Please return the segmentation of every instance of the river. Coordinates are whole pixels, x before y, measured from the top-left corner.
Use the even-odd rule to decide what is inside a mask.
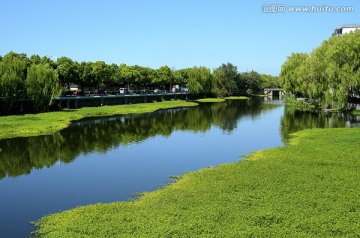
[[[189,171],[194,171],[202,168],[241,160],[242,156],[254,151],[283,145],[289,138],[289,134],[302,129],[318,127],[346,127],[359,126],[358,118],[340,114],[306,113],[285,110],[282,101],[267,101],[253,99],[249,100],[230,100],[223,103],[204,103],[197,107],[162,110],[152,113],[87,119],[75,122],[68,128],[49,136],[30,137],[0,140],[0,237],[28,237],[35,228],[30,222],[35,221],[45,215],[83,205],[124,201],[135,198],[137,192],[152,191],[171,181],[171,176],[177,176]]]

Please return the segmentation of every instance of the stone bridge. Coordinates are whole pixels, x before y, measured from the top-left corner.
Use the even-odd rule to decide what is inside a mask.
[[[285,90],[281,88],[265,88],[264,90],[264,94],[265,94],[270,97],[277,96],[281,97],[285,94]]]

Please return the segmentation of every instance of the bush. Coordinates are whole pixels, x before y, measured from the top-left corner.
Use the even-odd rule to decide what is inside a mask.
[[[304,99],[296,98],[294,95],[290,94],[286,94],[285,97],[285,106],[288,107],[304,111],[309,111],[314,110],[318,108],[318,105],[316,101],[314,100],[311,101],[305,98]]]

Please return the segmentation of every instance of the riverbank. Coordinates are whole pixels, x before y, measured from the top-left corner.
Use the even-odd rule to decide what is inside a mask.
[[[359,110],[355,110],[351,112],[351,114],[356,116],[360,116],[360,111]]]
[[[249,98],[245,96],[230,96],[232,97],[218,98],[205,98],[196,100],[196,102],[207,103],[223,102],[227,100],[245,100]]]
[[[360,129],[313,129],[296,133],[287,146],[257,152],[250,155],[240,162],[222,165],[218,167],[204,169],[186,174],[172,184],[154,192],[146,193],[135,201],[91,205],[48,216],[37,222],[37,234],[41,237],[193,237],[246,237],[250,236],[259,237],[265,236],[276,237],[330,237],[334,236],[355,237],[360,233],[358,221],[360,217],[359,187],[360,151],[358,144],[360,137]]]
[[[168,101],[149,103],[130,104],[124,105],[80,108],[78,109],[67,109],[60,111],[35,114],[29,114],[17,116],[0,116],[0,139],[8,138],[47,135],[68,127],[72,121],[88,117],[110,116],[120,114],[130,114],[152,112],[161,109],[196,106],[198,105],[197,103],[180,100],[171,100],[173,101]]]

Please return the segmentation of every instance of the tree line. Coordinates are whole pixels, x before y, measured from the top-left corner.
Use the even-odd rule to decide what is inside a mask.
[[[135,65],[131,66],[126,64],[108,64],[103,61],[89,62],[83,62],[79,63],[67,57],[61,57],[54,61],[48,56],[41,57],[35,54],[28,58],[26,54],[21,53],[10,52],[2,57],[0,55],[0,97],[4,97],[9,101],[15,101],[25,98],[31,99],[34,103],[36,111],[45,111],[51,104],[54,98],[60,95],[70,91],[71,85],[77,85],[80,93],[84,93],[87,87],[89,91],[103,89],[112,94],[118,92],[119,87],[123,87],[130,88],[138,92],[157,88],[168,91],[174,90],[174,85],[179,85],[176,89],[185,88],[192,94],[196,96],[210,96],[221,97],[233,95],[251,95],[260,93],[264,87],[275,87],[279,86],[278,77],[260,74],[254,71],[238,73],[237,67],[230,63],[224,64],[213,70],[203,66],[176,70],[172,69],[168,66],[163,66],[157,69]]]
[[[326,108],[332,108],[337,109],[346,108],[350,98],[360,98],[360,31],[356,31],[348,34],[337,36],[333,36],[312,51],[311,54],[303,53],[294,53],[290,55],[282,66],[280,76],[281,83],[286,92],[301,97],[309,98],[321,107]]]

